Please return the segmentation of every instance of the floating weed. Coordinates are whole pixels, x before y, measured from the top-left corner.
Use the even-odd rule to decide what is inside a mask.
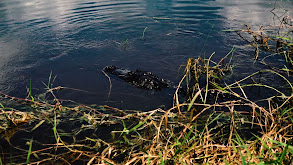
[[[141,38],[144,39],[145,33],[148,27],[145,27],[143,31],[142,36]]]
[[[152,17],[153,19],[158,20],[168,20],[172,18],[162,17]]]
[[[123,44],[125,47],[128,43],[128,38],[124,40]]]

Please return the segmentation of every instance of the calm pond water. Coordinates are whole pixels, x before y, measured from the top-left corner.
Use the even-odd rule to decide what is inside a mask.
[[[267,67],[257,63],[253,63],[253,49],[245,47],[246,43],[233,33],[222,32],[226,29],[242,29],[244,23],[257,28],[262,25],[269,25],[274,23],[273,15],[270,11],[274,6],[275,0],[141,0],[101,0],[97,1],[87,0],[0,0],[0,91],[18,97],[26,97],[30,79],[32,83],[32,92],[36,95],[43,92],[45,87],[42,82],[48,82],[49,75],[57,76],[54,82],[55,86],[62,86],[89,91],[89,93],[69,90],[63,91],[60,97],[88,104],[105,104],[120,108],[150,110],[161,105],[171,106],[174,89],[170,88],[159,92],[138,89],[120,80],[116,77],[111,76],[113,86],[110,97],[108,99],[109,85],[108,79],[101,71],[106,65],[115,65],[134,70],[139,68],[143,70],[150,71],[163,78],[170,80],[174,87],[182,77],[178,72],[178,68],[185,63],[189,57],[208,56],[216,51],[213,60],[217,61],[223,57],[235,46],[234,73],[231,77],[231,81],[238,80],[249,74]],[[283,2],[283,7],[292,10],[292,2]],[[283,62],[282,58],[276,60]]]

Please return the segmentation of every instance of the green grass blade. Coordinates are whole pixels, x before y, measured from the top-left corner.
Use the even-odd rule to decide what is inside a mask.
[[[57,126],[57,119],[56,112],[54,116],[53,130],[54,136],[56,140],[57,144],[59,142],[58,138],[59,139],[58,137]]]
[[[32,87],[31,83],[31,79],[30,78],[29,87],[29,94],[32,100],[33,103],[34,101],[34,97],[32,95],[32,89],[31,85]]]
[[[184,139],[182,143],[183,146],[193,131],[195,127],[195,124],[190,130],[187,135]]]
[[[267,149],[271,154],[274,158],[276,161],[278,157],[277,157],[275,153],[272,152],[270,147],[268,146],[267,145],[262,139],[255,135],[254,136],[262,143],[263,147],[263,151],[261,151],[264,152],[265,149]],[[264,154],[262,153],[262,155]]]
[[[220,114],[216,116],[213,120],[209,122],[206,126],[210,125],[212,123],[220,117],[223,113],[220,113]]]
[[[188,106],[187,111],[189,111],[197,98],[200,94],[202,90],[199,90],[195,95],[191,101]]]
[[[243,165],[247,165],[247,163],[246,163],[244,158],[240,151],[239,152],[242,162]]]
[[[293,121],[293,117],[288,113],[290,112],[286,112],[286,113],[290,119],[291,121],[292,123]]]
[[[291,88],[292,93],[293,95],[293,86],[289,80],[285,77],[279,73],[276,72],[271,70],[264,70],[267,72],[271,72],[279,76],[285,80]]]
[[[32,147],[33,140],[31,138],[29,148],[27,156],[26,164],[29,164],[30,160],[31,151]]]
[[[289,108],[289,109],[286,108],[282,110],[281,117],[283,117],[286,113],[289,117],[290,115],[287,113],[293,109],[293,108]]]
[[[46,121],[44,120],[40,121],[31,131],[31,132],[35,130],[36,129]]]
[[[235,141],[233,138],[233,141],[237,143],[240,147],[243,147],[246,151],[247,155],[248,153],[249,158],[252,158],[252,154],[251,153],[247,147],[247,145],[245,145],[245,143],[241,137],[240,138],[239,134],[237,134],[235,135],[236,139]]]
[[[287,155],[287,151],[289,147],[289,143],[290,145],[292,140],[291,138],[285,147],[284,151],[282,153],[280,158],[280,162],[284,162],[283,161],[285,158],[286,153]]]
[[[159,152],[161,163],[159,164],[164,165],[164,162],[163,157],[161,152]]]
[[[119,137],[121,137],[123,133],[127,133],[128,135],[129,130],[128,130],[124,121],[125,120],[121,120],[123,126],[123,130],[120,134]]]
[[[291,143],[286,144],[286,143],[279,142],[277,141],[271,140],[271,142],[279,144],[284,147],[286,148],[287,146],[288,150],[287,148],[288,152],[291,152],[289,153],[293,154],[293,146],[292,145],[288,145]]]
[[[145,121],[147,120],[142,121],[144,122],[141,122],[129,130],[129,133],[135,130],[138,130],[136,129],[140,127],[147,122]]]
[[[124,121],[125,120],[121,120],[122,124],[124,129],[127,129],[126,125]]]
[[[206,90],[205,88],[206,92],[205,90],[204,105],[206,102],[207,97],[209,82],[208,84],[209,80],[209,63],[212,57],[215,53],[214,51],[209,58],[206,65],[206,83],[207,81],[206,86]]]
[[[51,70],[48,80],[47,88],[50,89],[51,85],[49,84],[51,84],[52,72]]]

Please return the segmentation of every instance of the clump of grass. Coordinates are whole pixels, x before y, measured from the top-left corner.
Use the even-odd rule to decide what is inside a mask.
[[[287,96],[277,92],[276,96],[280,96],[279,102],[271,98],[265,99],[266,105],[259,105],[246,97],[245,87],[252,84],[241,85],[244,80],[255,75],[256,73],[229,85],[221,85],[221,80],[231,69],[230,62],[224,64],[225,57],[218,63],[212,62],[212,56],[208,59],[189,59],[186,65],[184,75],[178,86],[174,98],[174,106],[167,110],[157,109],[146,112],[135,110],[122,110],[108,106],[84,105],[68,100],[60,100],[54,94],[65,87],[52,88],[52,85],[46,85],[47,90],[44,94],[53,96],[54,101],[46,100],[46,96],[34,97],[34,100],[16,98],[0,93],[6,98],[17,102],[28,110],[21,111],[15,108],[6,108],[4,104],[1,107],[0,120],[2,124],[0,128],[1,137],[11,147],[10,151],[1,149],[1,160],[4,164],[10,162],[17,164],[25,164],[28,160],[31,164],[52,163],[56,164],[60,163],[67,164],[81,163],[94,164],[253,164],[291,164],[293,151],[292,138],[293,126],[292,95]],[[186,99],[179,99],[179,90],[184,87],[188,91]],[[215,101],[207,101],[209,96],[208,91],[215,91]],[[220,93],[227,93],[231,97],[223,101],[218,98]],[[21,142],[26,143],[28,139],[34,139],[34,148],[31,140],[29,149],[24,145],[20,145]],[[236,87],[240,90],[239,94],[233,91]],[[40,134],[46,138],[39,138]],[[265,87],[269,85],[260,84]]]
[[[293,67],[293,30],[292,32],[293,24],[293,19],[291,15],[292,10],[288,10],[281,6],[281,2],[276,1],[273,8],[271,12],[275,21],[275,25],[265,26],[261,25],[258,29],[254,29],[248,25],[245,25],[245,28],[238,30],[226,30],[229,31],[234,31],[238,35],[251,46],[255,48],[254,56],[255,60],[261,59],[261,63],[267,65],[272,69],[277,71],[281,71],[291,73],[293,69],[290,69],[286,66],[278,67],[274,67],[266,62],[266,59],[276,56],[282,56],[289,66],[289,67]],[[259,53],[261,49],[262,51],[272,53],[264,57],[261,57]]]
[[[255,60],[259,59],[259,52],[260,50],[264,50],[264,51],[273,53],[275,54],[270,55],[270,56],[279,54],[284,56],[286,62],[292,66],[293,64],[292,58],[293,50],[293,35],[292,31],[284,32],[278,32],[277,30],[276,34],[271,34],[274,29],[277,27],[262,27],[262,26],[256,31],[251,30],[251,26],[245,25],[246,29],[240,30],[235,30],[236,33],[244,40],[248,42],[251,46],[255,48]],[[291,29],[293,25],[287,26],[280,25],[276,28],[286,28]],[[251,36],[251,39],[245,38],[243,34],[247,34]],[[261,60],[264,61],[264,59]]]
[[[222,79],[223,79],[226,73],[232,71],[231,62],[231,57],[227,64],[225,64],[225,60],[229,55],[233,53],[234,49],[234,47],[228,54],[217,63],[211,60],[211,59],[214,54],[214,53],[207,59],[203,59],[199,57],[197,59],[191,58],[188,59],[185,70],[185,74],[183,78],[184,79],[186,79],[186,87],[187,89],[191,89],[193,91],[186,91],[189,92],[194,92],[202,88],[206,90],[210,89],[209,85],[210,86],[217,86],[218,82]]]

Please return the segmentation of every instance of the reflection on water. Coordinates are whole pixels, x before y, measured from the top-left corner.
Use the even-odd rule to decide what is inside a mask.
[[[50,72],[58,76],[53,84],[90,91],[87,94],[74,91],[64,91],[61,96],[85,103],[106,104],[122,108],[139,109],[152,109],[164,104],[170,106],[172,101],[170,96],[175,92],[173,88],[157,92],[146,91],[135,88],[114,77],[111,78],[113,86],[110,98],[107,98],[109,87],[108,79],[100,70],[107,65],[116,65],[133,70],[137,68],[153,72],[159,76],[168,79],[175,85],[181,77],[177,73],[180,65],[184,64],[189,57],[207,56],[216,51],[215,61],[219,60],[235,45],[243,45],[237,36],[231,33],[221,32],[225,29],[238,28],[244,23],[257,26],[271,23],[273,15],[269,12],[273,8],[274,0],[249,0],[245,1],[237,0],[232,1],[222,0],[104,0],[97,1],[85,0],[53,0],[49,1],[33,0],[1,0],[0,5],[0,90],[15,96],[26,97],[26,88],[31,78],[35,94],[42,92],[44,87],[41,82],[47,82]],[[238,52],[240,58],[236,64],[235,70],[245,74],[251,73],[264,67],[256,64],[251,70],[244,67],[252,62],[251,55],[243,50]],[[287,2],[286,6],[290,9],[291,2]],[[243,75],[239,74],[232,78],[238,78]],[[143,39],[142,34],[147,26]]]

